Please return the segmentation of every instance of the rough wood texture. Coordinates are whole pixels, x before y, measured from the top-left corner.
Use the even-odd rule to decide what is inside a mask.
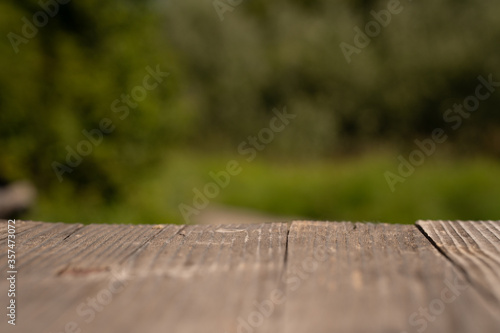
[[[494,297],[477,288],[466,266],[459,268],[445,256],[414,226],[348,223],[302,222],[249,225],[89,225],[16,221],[16,231],[18,324],[14,327],[7,324],[5,318],[0,323],[0,332],[190,332],[239,333],[270,332],[275,333],[320,332],[475,332],[498,333],[500,319],[489,298]],[[0,269],[6,273],[7,226],[0,220]],[[488,254],[489,258],[499,264],[498,243],[467,252],[469,256]],[[496,287],[500,284],[498,267],[490,263],[491,274],[485,281]],[[7,281],[3,277],[0,281],[0,303],[6,304]],[[480,232],[492,243],[491,225]],[[463,228],[477,242],[479,238],[467,223]]]
[[[239,317],[254,312],[254,301],[265,298],[278,284],[283,271],[288,224],[276,224],[216,226],[176,226],[72,225],[47,223],[41,226],[34,224],[31,230],[18,235],[18,281],[20,310],[18,325],[14,328],[2,321],[0,327],[2,332],[64,332],[67,327],[72,331],[105,332],[236,332]],[[278,332],[277,311],[257,332]],[[2,281],[0,287],[4,291],[7,285]],[[0,242],[1,249],[5,249],[5,242]],[[5,272],[7,267],[0,265]]]
[[[500,313],[500,221],[478,221],[474,222],[470,221],[466,222],[462,221],[418,221],[417,224],[423,231],[450,260],[461,268],[469,280],[495,308]]]
[[[289,277],[297,277],[296,284],[290,282],[287,289],[288,301],[286,305],[285,332],[386,332],[496,332],[500,326],[500,322],[485,309],[483,300],[465,281],[461,273],[439,253],[415,227],[404,225],[302,222],[292,224],[289,237],[287,273]],[[465,290],[451,290],[454,284],[464,286]],[[318,251],[319,247],[324,247],[326,255]],[[443,298],[450,301],[444,303]]]

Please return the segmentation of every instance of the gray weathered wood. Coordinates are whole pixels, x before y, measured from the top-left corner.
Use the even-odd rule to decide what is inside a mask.
[[[166,330],[173,332],[236,332],[239,318],[254,311],[254,301],[264,298],[276,285],[283,270],[286,245],[287,224],[264,224],[247,226],[240,225],[224,226],[186,226],[179,230],[174,236],[158,237],[127,261],[133,279],[124,291],[111,305],[105,316],[98,317],[89,327],[92,331],[106,324],[113,317],[118,332],[155,332]],[[279,317],[276,313],[257,332],[278,332],[281,325],[277,325]],[[137,324],[137,315],[143,319]]]
[[[500,311],[500,221],[427,221],[418,221],[417,224],[423,231],[439,248],[448,257],[463,270],[472,284],[480,291],[483,296],[489,300],[499,313]]]
[[[22,235],[24,232],[35,228],[40,227],[46,226],[46,223],[39,222],[35,222],[17,221],[16,226],[16,234]],[[0,241],[7,239],[7,234],[8,226],[7,228],[8,223],[7,220],[1,220],[0,218]]]
[[[399,332],[497,332],[500,325],[500,320],[492,315],[485,307],[483,299],[465,282],[461,272],[455,269],[451,263],[438,252],[414,226],[378,224],[302,222],[292,224],[289,236],[287,270],[288,279],[296,278],[287,284],[287,300],[285,314],[285,332]],[[457,278],[467,289],[460,291],[453,302],[445,303],[441,300],[443,290],[447,290]],[[420,309],[435,307],[428,320],[419,314]],[[315,254],[321,246],[325,248],[327,255]],[[445,291],[445,297],[451,298],[452,294]]]
[[[45,230],[39,230],[38,236],[46,236],[35,247],[28,241],[38,235],[34,232],[21,239],[17,248],[19,253],[19,301],[23,313],[15,332],[62,332],[67,324],[89,332],[156,332],[160,331],[183,332],[205,331],[210,332],[236,332],[240,316],[250,315],[255,309],[254,301],[265,298],[276,287],[283,272],[287,233],[287,224],[278,224],[215,226],[148,226],[92,225],[86,226],[68,225],[72,230],[60,229],[59,224],[46,224]],[[279,312],[275,312],[257,332],[278,332],[281,326],[278,321]],[[89,300],[100,297],[105,304],[93,311],[87,305]],[[112,283],[122,288],[115,292]],[[14,331],[11,327],[5,327],[8,332]],[[5,288],[5,283],[0,282],[0,288]],[[0,326],[4,333],[5,321]],[[112,300],[107,303],[109,294]]]
[[[1,320],[0,331],[5,332],[205,332],[227,333],[364,332],[466,332],[497,333],[500,321],[496,311],[482,291],[465,280],[478,267],[466,266],[459,268],[446,257],[414,226],[349,223],[303,222],[250,225],[89,225],[16,221],[16,245],[18,276],[18,325],[13,327]],[[484,244],[467,253],[470,261],[479,260],[484,263],[485,252],[491,262],[488,266],[493,273],[484,283],[495,284],[495,276],[498,272],[498,249],[492,226],[488,224],[478,233],[467,231],[477,243],[482,234],[491,244]],[[6,223],[0,220],[0,253],[6,258],[7,230]],[[432,306],[439,312],[425,321],[419,311]],[[5,303],[7,284],[4,278],[0,282],[0,302]],[[7,270],[6,259],[0,265],[3,272]],[[442,302],[443,293],[454,300]],[[469,223],[461,227],[468,231]]]

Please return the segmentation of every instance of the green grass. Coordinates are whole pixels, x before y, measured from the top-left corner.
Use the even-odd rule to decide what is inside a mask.
[[[212,181],[208,174],[211,170],[217,172],[225,169],[227,161],[234,159],[241,163],[242,173],[232,177],[229,185],[220,191],[220,195],[209,202],[249,208],[278,215],[324,220],[374,221],[394,223],[412,223],[419,219],[500,219],[500,176],[500,163],[489,159],[458,160],[430,159],[403,183],[397,184],[395,193],[391,191],[384,178],[384,171],[396,172],[398,163],[394,155],[365,156],[355,159],[304,162],[297,164],[272,162],[259,155],[251,164],[239,156],[204,156],[194,153],[172,153],[156,171],[137,175],[136,179],[128,181],[129,187],[128,196],[114,205],[105,205],[95,193],[82,193],[73,198],[70,189],[63,188],[55,195],[40,198],[38,206],[27,218],[47,221],[129,223],[184,223],[177,206],[181,203],[191,205],[194,194],[193,187],[202,190],[206,183]]]

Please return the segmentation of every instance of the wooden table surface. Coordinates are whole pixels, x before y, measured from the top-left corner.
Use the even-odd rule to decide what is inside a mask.
[[[274,333],[379,332],[383,333],[444,332],[500,332],[500,221],[419,221],[414,225],[399,225],[343,222],[317,222],[301,221],[252,225],[122,225],[26,222],[17,220],[16,225],[16,326],[7,323],[8,288],[7,271],[8,230],[7,221],[0,221],[0,240],[1,266],[0,297],[3,311],[0,332],[155,332]]]

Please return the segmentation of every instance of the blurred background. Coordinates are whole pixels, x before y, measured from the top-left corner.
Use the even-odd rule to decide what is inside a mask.
[[[195,223],[205,214],[229,214],[234,224],[250,216],[258,220],[288,218],[412,223],[418,219],[500,219],[500,91],[492,93],[455,131],[443,118],[445,111],[474,93],[480,75],[500,81],[500,2],[491,0],[400,1],[402,10],[348,63],[339,45],[342,41],[354,46],[355,26],[363,28],[373,17],[370,12],[386,9],[389,1],[362,0],[340,1],[315,0],[235,1],[220,0],[144,1],[70,1],[62,5],[53,1],[4,0],[0,4],[0,31],[3,38],[0,69],[0,213],[9,218],[88,223],[185,223],[179,205],[194,207],[195,190],[213,181],[209,173],[224,171],[229,160],[239,161],[242,170],[203,208],[192,214]],[[392,192],[385,175],[387,171],[398,174],[399,156],[406,158],[417,148],[413,140],[430,138],[434,129],[443,128],[448,138]],[[238,146],[270,125],[274,108],[297,116],[250,162],[238,152]],[[158,69],[169,74],[153,90],[141,90],[145,76]],[[84,131],[95,134],[103,119],[111,120],[113,130],[94,136],[95,144],[83,145]],[[67,162],[68,149],[88,153]],[[121,100],[134,92],[141,100]]]

